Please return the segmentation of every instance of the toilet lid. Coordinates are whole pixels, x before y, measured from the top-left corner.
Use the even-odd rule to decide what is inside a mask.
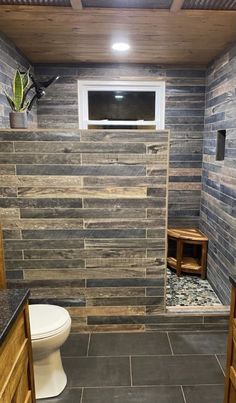
[[[29,311],[31,334],[31,339],[38,339],[48,337],[52,335],[57,334],[67,323],[71,321],[70,316],[66,309],[59,306],[54,305],[42,304],[29,305]]]

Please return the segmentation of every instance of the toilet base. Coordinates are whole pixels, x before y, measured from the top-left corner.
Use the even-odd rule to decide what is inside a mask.
[[[49,398],[57,396],[63,391],[67,383],[67,378],[63,368],[61,359],[60,348],[50,354],[41,358],[34,359],[34,372],[35,382],[36,398],[38,399]]]

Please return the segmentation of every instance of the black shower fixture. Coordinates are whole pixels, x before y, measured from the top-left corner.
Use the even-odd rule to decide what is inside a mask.
[[[27,95],[30,91],[34,89],[35,90],[35,94],[34,95],[30,101],[28,108],[29,112],[31,110],[33,105],[37,98],[38,99],[39,99],[46,94],[46,93],[45,89],[49,87],[50,85],[54,83],[58,80],[60,76],[55,76],[46,81],[41,81],[37,82],[34,77],[30,72],[29,75],[29,76],[32,82],[32,83],[27,90],[25,95],[27,96]]]

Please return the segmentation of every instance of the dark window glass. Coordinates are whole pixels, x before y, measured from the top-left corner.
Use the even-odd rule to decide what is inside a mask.
[[[89,91],[88,94],[89,120],[101,120],[105,119],[110,120],[119,120],[123,121],[138,120],[152,121],[155,120],[155,92],[126,91]]]
[[[216,160],[220,161],[224,160],[225,156],[225,148],[226,134],[226,130],[219,130],[217,133],[217,137],[216,154]]]

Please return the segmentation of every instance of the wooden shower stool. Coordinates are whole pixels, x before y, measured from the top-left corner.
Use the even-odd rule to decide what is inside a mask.
[[[180,276],[182,272],[198,274],[201,274],[201,278],[205,279],[206,275],[206,271],[207,251],[208,238],[201,232],[197,229],[172,228],[174,229],[168,229],[168,241],[172,240],[176,241],[176,257],[168,256],[167,261],[168,266],[175,270],[176,270],[177,276]],[[194,250],[193,257],[184,257],[184,243],[194,245]],[[199,245],[201,248],[201,255],[199,259],[198,257],[197,248]]]

